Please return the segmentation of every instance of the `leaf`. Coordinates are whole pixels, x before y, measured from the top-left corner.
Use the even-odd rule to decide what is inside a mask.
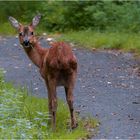
[[[41,125],[42,126],[48,127],[46,126],[48,126],[46,122],[42,122]]]
[[[42,115],[40,116],[45,115],[41,112],[36,111],[38,115]]]

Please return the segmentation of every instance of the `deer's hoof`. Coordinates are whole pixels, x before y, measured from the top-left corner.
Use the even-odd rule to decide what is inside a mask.
[[[74,123],[76,124],[73,124],[71,128],[73,129],[71,130],[73,130],[78,127],[78,123]]]

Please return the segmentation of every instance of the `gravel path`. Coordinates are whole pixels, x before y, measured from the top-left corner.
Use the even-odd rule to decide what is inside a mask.
[[[131,54],[127,53],[122,53],[115,51],[91,51],[80,49],[73,49],[78,59],[79,63],[79,69],[77,82],[74,93],[75,93],[75,106],[77,110],[79,110],[81,115],[91,115],[98,118],[101,123],[98,134],[93,138],[120,139],[140,139],[140,78],[137,67],[140,64],[135,60]],[[18,39],[14,37],[0,37],[0,68],[4,68],[5,76],[6,81],[12,81],[16,85],[26,86],[34,95],[41,97],[47,97],[47,93],[45,85],[37,69],[31,62],[27,57],[18,43]],[[58,90],[58,97],[65,99],[64,89],[60,87]],[[48,46],[44,38],[41,41],[42,46]]]

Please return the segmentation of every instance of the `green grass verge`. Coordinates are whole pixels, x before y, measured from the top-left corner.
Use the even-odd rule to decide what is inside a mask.
[[[11,24],[8,22],[6,23],[0,24],[0,28],[1,26],[0,31],[0,35],[5,36],[18,35],[18,34],[17,30],[13,28]],[[44,29],[38,27],[37,29],[36,27],[36,34],[39,35],[40,35],[45,32]]]
[[[102,33],[98,32],[90,31],[77,31],[65,33],[58,39],[61,40],[68,41],[76,43],[78,43],[80,46],[92,49],[92,48],[96,48],[113,49],[123,49],[125,51],[129,51],[140,52],[140,34],[130,33],[122,33],[118,32],[113,33],[107,32]]]
[[[60,40],[69,41],[78,44],[77,46],[78,46],[91,49],[94,48],[114,49],[121,49],[125,51],[127,51],[136,52],[140,54],[140,33],[132,33],[110,32],[103,32],[103,33],[95,31],[87,30],[85,31],[73,31],[65,33],[62,33],[61,37],[56,39]],[[17,33],[15,29],[9,24],[11,23],[3,23],[5,24],[1,24],[0,33],[2,35],[16,35]],[[38,27],[36,30],[36,34],[40,35],[44,32],[47,32],[41,28],[43,27]]]
[[[74,139],[83,138],[88,136],[92,134],[88,129],[90,128],[94,128],[94,132],[98,123],[97,119],[89,118],[85,120],[81,120],[78,116],[79,127],[72,131],[66,127],[69,121],[69,114],[67,106],[63,101],[59,101],[58,105],[59,103],[57,114],[57,125],[56,132],[52,132],[50,125],[48,123],[49,117],[47,107],[47,99],[40,98],[29,96],[27,96],[27,90],[15,89],[12,84],[6,83],[4,82],[2,74],[0,74],[0,127],[0,139],[68,139]]]
[[[5,36],[6,35],[15,35],[16,33],[16,29],[13,28],[10,23],[4,23],[2,24],[1,22],[0,27],[0,34]]]

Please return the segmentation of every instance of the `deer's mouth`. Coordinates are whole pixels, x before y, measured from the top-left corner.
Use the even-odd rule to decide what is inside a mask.
[[[23,47],[26,48],[32,48],[32,44],[28,41],[24,41],[22,44]]]

